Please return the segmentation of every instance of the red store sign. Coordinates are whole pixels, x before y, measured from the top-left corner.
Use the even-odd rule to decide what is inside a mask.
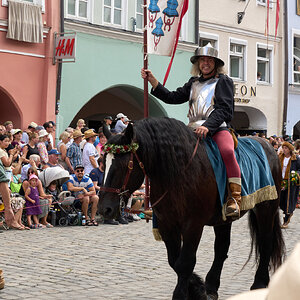
[[[71,34],[67,33],[61,34],[56,33],[55,36],[55,40],[54,59],[54,63],[57,59],[61,62],[74,62],[75,60],[75,56],[76,38],[76,34]]]

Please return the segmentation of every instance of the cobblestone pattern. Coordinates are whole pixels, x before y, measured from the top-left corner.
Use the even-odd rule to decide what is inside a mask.
[[[176,275],[168,265],[165,247],[163,243],[154,241],[152,236],[151,225],[142,220],[131,224],[118,226],[102,225],[98,227],[58,227],[51,229],[39,229],[27,231],[9,231],[0,233],[1,248],[0,257],[0,266],[4,271],[6,283],[5,289],[0,292],[0,299],[80,299],[84,298],[89,299],[131,300],[138,299],[170,299],[177,280]],[[229,257],[224,266],[219,293],[220,299],[225,299],[229,296],[249,290],[254,278],[253,260],[241,271],[242,267],[246,261],[249,253],[250,247],[249,231],[247,227],[247,217],[243,217],[240,221],[234,223],[232,233],[232,240]],[[197,255],[196,273],[204,277],[208,271],[212,262],[214,236],[212,228],[206,227],[203,235]],[[283,230],[288,254],[299,240],[300,222],[300,211],[297,210],[288,229]]]

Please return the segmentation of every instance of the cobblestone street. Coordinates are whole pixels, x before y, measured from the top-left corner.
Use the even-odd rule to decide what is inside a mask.
[[[11,230],[0,234],[1,241],[0,266],[4,272],[6,283],[5,289],[0,292],[0,299],[129,299],[170,299],[176,283],[176,275],[168,265],[164,243],[154,241],[151,230],[152,223],[147,224],[144,220],[126,225],[115,226],[103,225],[96,227],[58,227],[51,229],[44,229],[25,231],[15,231]],[[219,294],[221,299],[225,299],[229,296],[249,289],[254,276],[253,260],[241,271],[250,251],[250,243],[246,216],[233,224],[232,239],[229,256],[224,266]],[[204,277],[209,269],[213,258],[213,244],[214,238],[212,228],[206,227],[204,231],[197,255],[196,273]],[[299,240],[300,222],[300,211],[296,210],[288,229],[283,231],[288,254]]]

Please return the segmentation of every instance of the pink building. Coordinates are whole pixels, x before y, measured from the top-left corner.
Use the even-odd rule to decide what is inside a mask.
[[[54,0],[17,0],[0,0],[0,68],[1,72],[0,81],[0,125],[9,120],[13,121],[14,127],[23,129],[27,128],[28,124],[33,121],[40,125],[49,120],[55,120],[55,109],[57,65],[53,65],[54,32],[59,32],[60,17],[60,11],[59,9],[60,1]],[[35,4],[36,3],[41,3],[42,7]]]

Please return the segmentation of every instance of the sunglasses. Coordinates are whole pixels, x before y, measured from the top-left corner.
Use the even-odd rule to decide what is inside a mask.
[[[77,169],[76,171],[77,173],[81,173],[85,171],[82,169]]]

